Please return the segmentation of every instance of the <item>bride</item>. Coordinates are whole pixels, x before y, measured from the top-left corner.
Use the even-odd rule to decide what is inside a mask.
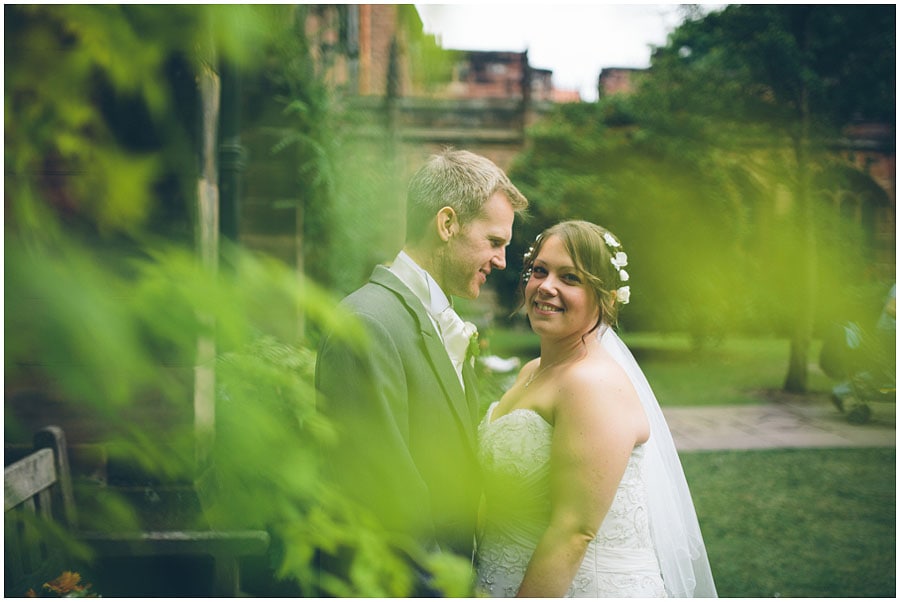
[[[605,229],[584,221],[567,221],[543,231],[525,257],[523,300],[532,329],[540,336],[541,355],[524,366],[511,389],[491,405],[479,427],[480,456],[486,483],[486,505],[477,554],[477,577],[480,593],[495,597],[713,597],[717,596],[692,501],[670,433],[652,391],[633,357],[614,331],[618,308],[629,301],[627,258],[616,238]]]

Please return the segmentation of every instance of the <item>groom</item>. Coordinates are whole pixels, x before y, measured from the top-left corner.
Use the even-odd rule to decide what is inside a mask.
[[[359,319],[369,337],[360,346],[326,335],[319,350],[315,379],[323,412],[338,427],[339,443],[325,457],[325,472],[352,498],[364,505],[392,533],[411,537],[430,551],[448,551],[471,557],[481,484],[476,455],[477,395],[472,365],[466,356],[473,328],[462,321],[452,308],[451,296],[475,299],[491,270],[506,267],[505,250],[510,241],[515,214],[523,212],[529,203],[500,168],[487,159],[466,151],[449,150],[431,157],[413,176],[408,187],[405,245],[389,267],[377,265],[368,282],[343,300],[342,305]]]

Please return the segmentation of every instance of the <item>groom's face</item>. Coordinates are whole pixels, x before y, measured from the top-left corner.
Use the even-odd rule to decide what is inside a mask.
[[[439,283],[447,294],[470,299],[477,298],[488,276],[493,269],[506,269],[506,248],[511,240],[514,217],[514,210],[504,194],[497,192],[486,202],[480,215],[460,228],[460,232],[448,240],[448,247],[441,263],[441,279]]]

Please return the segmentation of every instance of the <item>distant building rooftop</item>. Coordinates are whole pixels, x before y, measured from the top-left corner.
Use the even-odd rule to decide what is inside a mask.
[[[598,77],[598,93],[599,97],[609,96],[616,94],[629,94],[635,91],[636,85],[636,80],[639,75],[647,71],[646,69],[636,68],[614,67],[608,67],[602,69]]]

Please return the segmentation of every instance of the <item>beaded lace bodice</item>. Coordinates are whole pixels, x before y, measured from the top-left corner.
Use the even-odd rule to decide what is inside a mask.
[[[510,597],[515,596],[533,552],[549,521],[550,508],[549,487],[549,463],[553,427],[533,410],[517,409],[492,421],[496,401],[489,409],[478,430],[479,454],[485,476],[486,508],[477,554],[478,586],[491,597]],[[647,511],[646,490],[642,474],[643,447],[639,446],[632,453],[612,505],[587,553],[568,593],[567,597],[661,597],[665,594],[650,536]]]

